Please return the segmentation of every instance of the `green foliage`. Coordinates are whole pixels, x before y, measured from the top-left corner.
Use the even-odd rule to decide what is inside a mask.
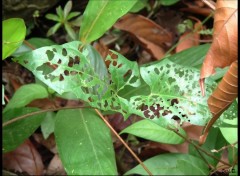
[[[178,2],[180,1],[178,0],[160,0],[160,3],[165,6],[169,6],[173,5]]]
[[[117,20],[118,19],[128,12],[134,5],[137,1],[138,0],[125,1],[124,3],[121,1],[114,1],[110,0],[98,1],[90,0],[85,10],[83,15],[84,17],[82,22],[80,31],[79,35],[80,39],[84,44],[89,43],[101,37]]]
[[[47,139],[51,133],[52,134],[54,131],[55,121],[56,113],[52,112],[48,112],[47,111],[46,116],[42,122],[41,125],[41,129],[44,139]]]
[[[211,93],[216,84],[210,80],[206,80],[206,96],[202,98],[198,81],[200,72],[196,69],[185,67],[173,63],[167,59],[149,66],[144,66],[139,69],[136,63],[129,61],[121,55],[114,51],[105,58],[110,62],[109,71],[109,78],[106,71],[103,75],[96,72],[96,68],[93,68],[91,63],[88,58],[91,51],[88,47],[83,48],[81,53],[77,48],[81,48],[81,43],[76,41],[59,46],[43,47],[34,51],[14,59],[18,62],[30,70],[36,77],[60,94],[67,92],[72,92],[79,98],[87,102],[93,107],[98,108],[104,111],[108,110],[120,112],[127,118],[131,114],[135,114],[145,118],[149,118],[160,125],[165,126],[173,121],[172,118],[177,117],[181,119],[181,122],[187,121],[197,125],[204,125],[211,116],[207,104],[207,98]],[[139,95],[131,97],[129,101],[119,96],[118,92],[122,90],[125,86],[138,87],[141,85],[141,81],[140,76],[149,87],[151,92],[147,95]],[[159,114],[154,114],[155,109],[159,109]],[[56,66],[56,69],[51,68],[48,63],[52,66]],[[36,60],[35,57],[41,58]]]
[[[179,144],[184,142],[184,139],[172,131],[162,127],[146,119],[147,120],[142,120],[133,124],[130,126],[124,129],[120,134],[125,133],[133,134],[133,135],[146,139],[162,143],[173,144]],[[179,132],[184,136],[186,137],[186,135],[185,131],[181,128],[179,128]]]
[[[208,175],[209,172],[208,167],[202,160],[198,158],[188,154],[171,153],[169,154],[164,154],[155,156],[145,161],[144,162],[144,163],[149,170],[150,170],[153,175]],[[146,171],[139,165],[128,171],[125,175],[135,174],[142,175],[148,175]]]
[[[28,84],[22,86],[16,91],[14,95],[5,108],[4,111],[5,112],[11,109],[13,109],[23,107],[30,103],[32,101],[36,99],[48,98],[48,93],[46,89],[42,86],[37,84]]]
[[[30,137],[33,133],[40,125],[45,116],[45,113],[41,113],[43,114],[34,115],[28,118],[26,118],[8,125],[8,126],[3,127],[3,147],[2,151],[4,152],[8,152],[13,150],[23,143],[24,141]],[[27,107],[25,108],[17,108],[11,109],[3,113],[3,122],[6,122],[19,116],[38,111],[40,110],[37,108],[31,108]]]
[[[81,19],[80,12],[70,12],[72,8],[72,1],[68,1],[63,10],[60,5],[56,10],[57,14],[58,15],[52,14],[47,14],[46,17],[47,19],[58,22],[55,25],[49,29],[47,33],[47,36],[50,36],[56,33],[58,29],[62,26],[64,26],[64,27],[67,32],[67,34],[72,38],[70,39],[76,40],[77,38],[77,37],[76,33],[73,28],[75,26],[79,27],[81,22]],[[78,16],[78,18],[73,21],[68,21],[76,17]]]
[[[178,24],[177,28],[179,33],[181,34],[187,31],[188,30],[192,30],[193,28],[193,22],[191,20],[187,19],[188,20],[184,20],[182,23]]]
[[[134,13],[138,12],[148,6],[148,0],[138,0],[135,4],[129,11],[129,12]]]
[[[3,26],[2,30],[3,40],[2,44],[3,44],[2,60],[6,58],[12,54],[22,43],[25,37],[26,33],[26,27],[23,19],[17,18],[10,18],[12,19],[4,20],[2,24]]]
[[[98,116],[93,110],[87,109],[80,109],[78,110],[62,110],[57,113],[55,128],[54,132],[61,160],[63,163],[67,174],[72,175],[117,175],[117,172],[113,147],[111,139],[111,135],[109,130],[105,124]]]
[[[199,34],[204,35],[213,35],[213,29],[204,29],[206,30],[202,30],[198,32]]]

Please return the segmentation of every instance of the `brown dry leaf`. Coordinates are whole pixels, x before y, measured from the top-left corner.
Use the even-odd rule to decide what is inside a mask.
[[[52,134],[46,139],[45,140],[42,134],[40,134],[34,133],[33,136],[36,142],[44,146],[53,153],[55,154],[58,153],[57,150],[55,139],[54,135]]]
[[[227,73],[226,73],[216,89],[213,93],[208,100],[208,105],[213,117],[208,123],[204,130],[204,134],[200,137],[200,139],[199,143],[202,144],[205,142],[207,136],[210,129],[215,122],[220,116],[223,111],[227,109],[232,102],[237,98],[238,92],[238,66],[237,61],[236,61],[231,64],[231,65]]]
[[[198,46],[199,44],[200,35],[199,35],[197,31],[198,31],[199,25],[201,25],[201,22],[199,22],[194,25],[195,32],[186,32],[180,37],[178,46],[176,48],[176,53],[177,53],[186,49],[190,48],[194,46]]]
[[[166,50],[172,43],[172,34],[154,22],[147,18],[140,15],[132,14],[127,14],[115,23],[114,27],[128,32],[136,38],[144,48],[150,52],[154,58],[158,60],[162,58],[164,55]]]
[[[8,170],[12,170],[22,172],[20,173],[25,172],[31,175],[42,175],[44,166],[40,155],[33,145],[30,140],[26,140],[25,142],[16,149],[13,151],[6,153],[3,154],[3,167]]]
[[[215,68],[218,67],[223,68],[232,65],[230,64],[236,60],[237,60],[238,54],[237,49],[238,47],[237,42],[238,38],[238,34],[237,25],[238,27],[237,18],[237,0],[233,0],[229,1],[218,0],[216,4],[216,10],[214,18],[214,29],[213,42],[207,54],[201,70],[201,73],[200,78],[203,79],[215,73]]]
[[[48,166],[46,173],[46,175],[67,175],[65,171],[61,161],[58,155],[59,154],[55,154],[55,155],[52,159],[49,165]]]
[[[180,11],[187,12],[188,12],[201,15],[205,16],[209,16],[212,12],[212,11],[209,7],[205,5],[203,1],[198,0],[192,1],[194,0],[187,0],[189,1],[183,0],[185,1],[181,1],[188,7],[184,8],[180,8]]]

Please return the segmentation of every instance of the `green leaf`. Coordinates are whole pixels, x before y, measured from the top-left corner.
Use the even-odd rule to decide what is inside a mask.
[[[59,17],[61,22],[64,21],[64,13],[61,7],[62,6],[58,6],[56,9],[57,14]]]
[[[238,141],[238,128],[229,128],[221,127],[219,128],[222,134],[226,140],[229,144],[232,144]]]
[[[46,113],[41,113],[43,114],[34,115],[24,119],[15,122],[4,127],[3,128],[3,152],[8,152],[13,150],[16,148],[21,144],[29,137],[33,134],[33,133],[40,125],[45,116]],[[20,108],[12,109],[8,111],[3,113],[3,122],[6,122],[17,117],[30,113],[35,112],[39,110],[38,108],[32,108],[26,107],[28,108]]]
[[[80,12],[72,12],[67,16],[67,20],[69,20],[81,14]]]
[[[57,22],[61,22],[60,18],[58,18],[60,17],[54,14],[47,14],[45,17],[50,20],[56,21]]]
[[[69,24],[70,23],[65,22],[67,23],[64,23],[64,26],[69,36],[74,40],[78,39],[77,38],[77,36],[75,32],[71,27]]]
[[[160,3],[165,6],[169,6],[173,5],[178,2],[180,1],[178,0],[160,0]]]
[[[55,120],[56,114],[53,112],[48,112],[47,111],[46,116],[42,122],[41,125],[41,129],[44,139],[47,139],[48,138],[50,134],[54,132]]]
[[[67,17],[72,8],[72,1],[68,1],[64,8],[64,14],[63,12],[64,16],[64,19],[67,19]]]
[[[135,5],[128,11],[134,13],[138,12],[147,6],[148,2],[148,0],[138,0],[135,4]]]
[[[198,68],[200,69],[207,53],[210,47],[210,44],[203,44],[205,45],[200,45],[195,47],[191,47],[191,48],[180,52],[169,57],[167,57],[168,59],[177,64],[185,66]]]
[[[33,72],[35,76],[59,94],[70,92],[74,93],[77,97],[87,102],[91,106],[106,111],[113,111],[122,113],[126,119],[130,114],[135,114],[145,118],[151,119],[162,127],[166,127],[170,123],[175,123],[174,118],[179,117],[182,123],[183,121],[198,125],[205,125],[211,116],[207,103],[207,99],[217,85],[210,79],[206,79],[206,96],[202,97],[199,84],[199,70],[193,68],[185,67],[176,64],[166,59],[161,62],[139,68],[136,62],[131,62],[115,51],[111,51],[105,60],[109,63],[109,71],[110,75],[101,76],[94,68],[89,58],[89,49],[82,46],[81,42],[75,41],[60,46],[56,45],[49,47],[45,47],[38,49],[19,57],[13,60],[18,62]],[[119,92],[127,86],[138,88],[143,80],[150,89],[150,93],[148,94],[134,96],[129,99],[120,96]],[[77,49],[83,48],[82,53]],[[55,66],[54,70],[51,66]],[[109,85],[109,78],[111,82]]]
[[[3,39],[3,48],[2,59],[4,59],[11,55],[22,43],[25,37],[26,33],[26,27],[23,19],[17,18],[10,18],[12,19],[4,20],[2,24],[3,26],[3,33],[2,31]]]
[[[62,24],[60,23],[58,23],[56,24],[48,30],[47,35],[48,36],[50,36],[56,33],[56,31],[60,28]]]
[[[234,165],[236,166],[230,170],[229,176],[238,176],[238,165]]]
[[[85,45],[85,43],[89,43],[101,37],[116,21],[130,10],[137,1],[138,0],[125,1],[124,3],[121,1],[114,1],[110,0],[98,1],[90,0],[85,10],[83,15],[83,19],[79,35],[80,37],[80,41],[82,41]]]
[[[102,120],[98,117],[94,111],[89,109],[83,109],[79,110],[60,110],[57,114],[55,125],[55,136],[58,149],[61,160],[68,175],[117,175],[117,172],[113,147],[111,139],[111,135],[109,130]]]
[[[205,143],[200,147],[209,153],[212,153],[215,157],[220,158],[221,158],[222,151],[218,152],[212,152],[213,149],[218,150],[223,147],[226,143],[226,142],[223,137],[219,129],[217,128],[212,128],[209,133]],[[199,158],[201,158],[201,155],[200,157],[199,152],[203,155],[206,160],[213,166],[216,166],[218,163],[218,161],[211,157],[205,154],[201,151],[197,152],[194,146],[193,145],[189,145],[189,154],[190,154]]]
[[[208,167],[202,160],[198,158],[188,154],[171,153],[169,154],[164,154],[155,156],[145,161],[144,162],[145,166],[150,170],[153,175],[184,175],[188,174],[193,175],[208,175],[209,173]],[[143,166],[138,165],[123,175],[127,175],[134,174],[144,175],[148,175],[148,173],[141,167]],[[194,169],[192,168],[196,168],[196,170]]]
[[[179,144],[184,142],[184,139],[171,130],[164,128],[146,119],[147,120],[142,120],[131,125],[124,129],[120,134],[125,133],[133,134],[133,135],[146,139],[157,142],[171,144]],[[181,128],[178,129],[181,131],[179,131],[183,136],[187,136],[186,135],[185,131]]]
[[[7,105],[4,110],[4,112],[9,110],[10,109],[23,107],[27,105],[34,100],[37,99],[47,98],[48,97],[48,93],[46,89],[42,86],[37,84],[29,84],[21,86],[17,91],[16,91],[11,99]]]
[[[4,96],[5,96],[4,89],[4,85],[2,83],[2,105],[5,105]]]

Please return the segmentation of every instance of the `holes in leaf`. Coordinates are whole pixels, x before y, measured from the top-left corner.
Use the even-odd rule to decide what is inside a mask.
[[[54,58],[54,54],[53,51],[47,50],[46,53],[49,61],[50,61]]]
[[[57,52],[58,51],[54,48],[53,47],[53,52]]]
[[[62,54],[63,56],[67,56],[67,51],[64,47],[62,50]]]
[[[154,71],[158,76],[160,73],[160,71],[156,68],[155,67]]]
[[[57,63],[60,64],[62,64],[60,63],[62,62],[60,58]]]
[[[108,105],[108,104],[107,100],[105,100],[104,105],[105,109]]]
[[[116,54],[109,50],[109,55],[110,55],[112,59],[117,59],[118,58],[118,54],[117,56]]]
[[[163,111],[162,116],[165,116],[172,113],[172,111],[168,110],[164,110],[164,113]]]
[[[64,75],[68,76],[69,75],[69,71],[67,70],[65,70],[64,73]]]
[[[113,66],[116,66],[117,65],[117,61],[114,60],[112,63]]]
[[[59,81],[63,81],[64,79],[63,75],[61,74],[60,73],[59,80]]]
[[[178,99],[172,99],[171,102],[171,106],[175,106],[174,105],[179,103]]]
[[[180,120],[181,119],[177,116],[175,115],[170,119],[176,120]]]
[[[132,84],[136,82],[137,82],[138,78],[138,77],[135,76],[130,79],[130,84]]]
[[[169,76],[168,81],[170,84],[176,81],[176,79],[171,77],[170,78]]]
[[[48,63],[45,63],[35,69],[38,71],[42,71],[42,74],[45,75],[49,74],[50,73],[54,70],[52,67],[50,67]]]
[[[69,59],[68,65],[69,67],[73,67],[74,60],[71,56]]]
[[[74,63],[75,64],[79,64],[80,62],[80,57],[79,56],[75,56]]]
[[[26,60],[24,60],[24,64],[28,64],[28,61]]]

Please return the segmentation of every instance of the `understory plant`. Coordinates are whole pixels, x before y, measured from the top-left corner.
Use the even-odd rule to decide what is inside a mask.
[[[166,57],[158,61],[140,66],[135,62],[129,60],[119,53],[113,50],[109,50],[107,57],[103,58],[91,44],[102,36],[121,17],[134,7],[139,1],[133,0],[124,2],[107,0],[101,1],[90,0],[83,14],[78,40],[60,45],[43,46],[13,58],[13,61],[20,64],[32,72],[39,83],[24,85],[18,89],[3,111],[3,152],[8,152],[14,150],[40,127],[45,138],[54,132],[59,155],[67,174],[72,175],[118,175],[111,134],[103,115],[121,113],[126,121],[131,115],[137,115],[143,119],[134,123],[123,130],[120,134],[127,133],[152,141],[169,144],[180,144],[186,141],[190,143],[188,153],[170,153],[157,155],[147,160],[125,173],[126,175],[135,174],[144,175],[148,174],[159,175],[173,174],[182,175],[208,175],[216,169],[223,151],[219,149],[229,145],[228,150],[229,163],[223,163],[227,169],[233,172],[236,168],[237,152],[237,145],[233,145],[237,140],[236,135],[229,136],[237,130],[237,100],[233,101],[230,107],[226,109],[210,131],[205,143],[201,146],[195,141],[190,140],[182,127],[184,123],[200,126],[205,126],[212,117],[207,101],[226,72],[222,69],[217,70],[218,77],[210,77],[205,79],[205,96],[203,97],[199,86],[200,68],[210,45],[206,44]],[[85,105],[73,107],[67,107],[43,110],[27,106],[31,101],[50,97],[62,97],[68,99],[81,100]],[[66,15],[71,11],[64,8],[65,19],[79,15],[78,13]],[[48,18],[59,22],[59,17],[48,14]],[[73,35],[67,30],[70,36],[74,39]],[[108,68],[104,62],[109,62]],[[62,14],[58,8],[58,15]],[[54,32],[59,27],[55,27]]]

